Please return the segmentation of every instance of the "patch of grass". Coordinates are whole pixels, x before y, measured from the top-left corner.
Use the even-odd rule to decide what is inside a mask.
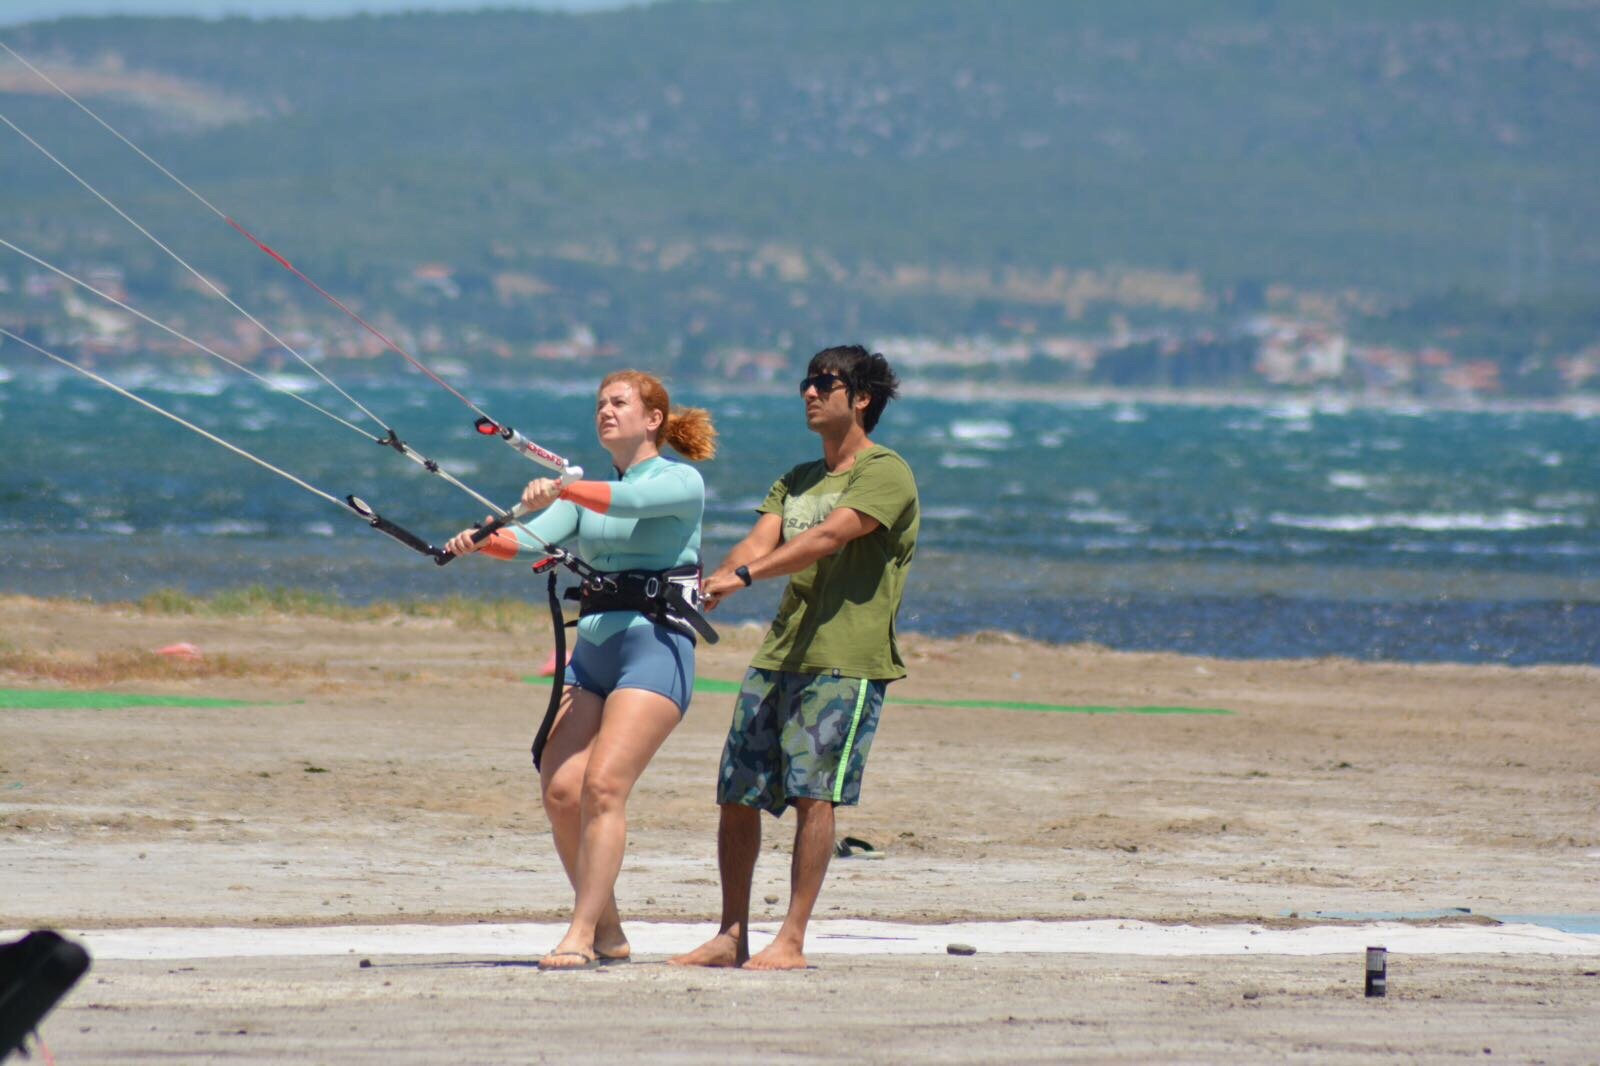
[[[211,602],[213,612],[224,616],[243,615],[255,615],[268,613],[346,617],[353,611],[359,613],[358,609],[348,607],[331,594],[315,590],[288,588],[269,588],[258,584],[241,589],[222,591]]]
[[[548,607],[542,602],[537,604],[513,599],[478,600],[458,595],[435,600],[385,601],[372,605],[373,610],[382,612],[380,617],[393,615],[444,620],[463,626],[509,632],[521,626],[544,622],[548,619]]]
[[[93,657],[71,653],[47,654],[20,652],[0,653],[0,671],[30,680],[49,681],[78,686],[96,686],[123,681],[208,679],[213,678],[281,678],[326,673],[323,666],[293,666],[277,663],[263,663],[224,654],[206,656],[196,660],[175,659],[141,651],[98,652]]]
[[[348,618],[363,617],[365,610],[346,606],[330,594],[315,590],[287,588],[271,588],[260,584],[238,589],[224,590],[206,598],[170,589],[158,590],[140,599],[135,605],[142,613],[158,615],[204,615],[220,617],[254,616],[271,613]]]
[[[205,605],[205,601],[191,595],[172,589],[162,589],[149,594],[137,602],[137,608],[145,614],[168,615],[178,614],[187,615],[201,613]]]

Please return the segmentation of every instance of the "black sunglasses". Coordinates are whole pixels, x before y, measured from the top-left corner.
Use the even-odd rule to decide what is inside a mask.
[[[803,378],[800,383],[799,390],[802,395],[810,388],[815,388],[819,397],[828,395],[835,389],[848,383],[840,376],[830,372],[825,372]]]

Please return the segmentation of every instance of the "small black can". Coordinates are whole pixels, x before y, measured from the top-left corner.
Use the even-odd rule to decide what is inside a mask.
[[[1370,997],[1386,997],[1386,948],[1381,946],[1368,946],[1366,950],[1365,979],[1365,996]]]

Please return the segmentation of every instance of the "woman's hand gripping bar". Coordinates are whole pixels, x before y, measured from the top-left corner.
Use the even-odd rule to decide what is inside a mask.
[[[518,523],[530,513],[529,508],[519,501],[511,510],[487,521],[476,524],[475,530],[470,539],[475,544],[481,544],[495,533],[508,525]],[[583,472],[581,467],[568,465],[562,469],[558,480],[563,487],[581,479]],[[443,552],[435,556],[435,563],[440,566],[446,565],[456,557],[453,553]]]

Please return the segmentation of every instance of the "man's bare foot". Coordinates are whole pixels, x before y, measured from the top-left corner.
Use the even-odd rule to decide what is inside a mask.
[[[670,965],[732,968],[744,964],[748,958],[738,937],[728,932],[720,932],[703,945],[691,951],[668,960]]]
[[[775,940],[743,964],[743,968],[755,970],[782,970],[805,969],[808,965],[799,945],[790,944],[784,941]]]

